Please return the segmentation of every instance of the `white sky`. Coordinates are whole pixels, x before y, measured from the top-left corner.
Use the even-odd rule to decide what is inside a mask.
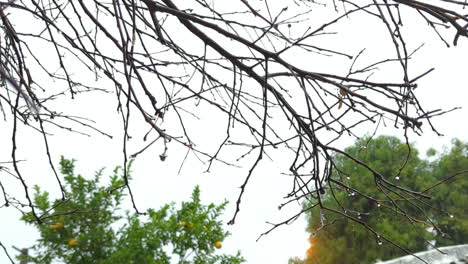
[[[295,256],[303,256],[307,246],[306,222],[303,217],[290,226],[282,226],[256,243],[258,236],[270,227],[265,221],[278,222],[284,220],[301,208],[297,203],[278,211],[277,206],[283,202],[282,198],[291,188],[291,181],[280,173],[288,171],[282,153],[272,153],[275,162],[264,159],[258,167],[247,188],[244,196],[240,213],[234,226],[225,226],[232,234],[223,244],[222,252],[233,253],[239,249],[249,264],[264,263],[287,263],[288,258]],[[137,204],[140,209],[151,207],[155,208],[172,201],[178,202],[188,200],[195,184],[200,184],[202,199],[205,203],[214,202],[218,203],[226,199],[230,201],[223,218],[225,223],[232,218],[235,208],[235,202],[239,193],[239,187],[243,182],[250,164],[248,159],[241,169],[227,168],[218,163],[214,163],[211,173],[202,173],[207,168],[190,156],[178,176],[179,165],[185,154],[185,150],[173,144],[170,145],[166,162],[161,162],[158,157],[162,150],[160,143],[143,154],[134,162],[132,186]],[[432,67],[436,67],[435,71],[420,81],[416,92],[426,109],[449,109],[455,106],[461,106],[465,108],[434,119],[434,124],[446,137],[437,137],[425,123],[424,128],[424,135],[420,137],[414,136],[410,138],[423,153],[429,146],[440,150],[443,145],[448,145],[451,138],[457,137],[463,140],[468,140],[467,110],[468,90],[468,77],[466,66],[468,60],[467,41],[462,39],[457,47],[447,49],[425,25],[411,27],[408,33],[413,36],[412,48],[426,41],[425,47],[415,56],[410,69],[414,76]],[[95,94],[84,96],[74,101],[75,111],[84,116],[92,115],[103,130],[113,132],[114,140],[95,134],[90,138],[70,133],[61,132],[49,138],[54,162],[58,162],[60,155],[78,160],[77,171],[84,175],[92,176],[94,171],[102,167],[107,167],[109,172],[122,161],[120,116],[115,113],[114,95]],[[36,183],[56,194],[58,188],[45,158],[41,136],[30,129],[21,128],[20,132],[19,149],[20,157],[28,160],[21,169],[30,186]],[[20,248],[30,246],[37,237],[35,230],[18,221],[20,214],[12,208],[1,208],[0,241],[10,249],[12,245]],[[367,31],[353,29],[347,25],[342,25],[342,29],[349,33],[340,36],[343,40],[338,39],[329,45],[344,45],[354,55],[364,46],[381,45],[382,40],[374,35],[382,30],[381,25],[366,25]],[[0,161],[11,160],[11,125],[0,120]],[[294,63],[298,65],[307,65],[322,72],[330,71],[338,65],[333,64],[333,59],[324,58],[321,62],[302,61],[298,58]],[[11,188],[19,188],[18,184],[1,171],[0,178]],[[403,132],[385,128],[382,133],[401,136]],[[134,143],[129,151],[130,154],[139,150],[143,145]],[[393,52],[383,48],[370,50],[369,55],[373,52]],[[0,252],[0,263],[8,263],[5,255]],[[204,144],[216,146],[208,135]],[[353,142],[349,139],[341,141],[341,148]],[[361,131],[371,133],[374,128],[366,127]],[[68,107],[72,101],[63,102],[63,107]],[[412,21],[406,20],[406,26]],[[137,135],[138,126],[134,130]],[[434,42],[428,43],[431,38]]]

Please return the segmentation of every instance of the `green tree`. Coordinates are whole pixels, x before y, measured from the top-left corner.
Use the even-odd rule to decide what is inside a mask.
[[[427,240],[432,238],[426,221],[420,221],[422,213],[409,203],[414,203],[401,193],[394,193],[377,184],[372,172],[350,159],[340,156],[335,156],[337,170],[331,178],[339,178],[345,185],[334,184],[331,180],[325,198],[322,202],[326,210],[317,206],[308,214],[311,247],[307,253],[307,258],[303,260],[295,259],[290,263],[318,263],[322,264],[337,263],[361,264],[374,262],[378,259],[388,259],[407,254],[402,249],[395,247],[394,243],[412,252],[423,250],[427,248]],[[418,153],[412,145],[412,151],[408,153],[408,146],[395,137],[382,136],[375,139],[363,138],[359,140],[352,146],[346,149],[348,153],[377,170],[389,181],[404,188],[419,190],[415,183],[428,176],[428,163],[418,158]]]
[[[439,155],[435,161],[431,163],[432,172],[436,180],[443,183],[432,189],[428,192],[434,199],[436,209],[434,215],[435,220],[439,228],[436,233],[436,246],[443,246],[468,243],[468,208],[467,204],[468,198],[468,143],[453,139],[451,149],[445,151]]]
[[[394,193],[377,186],[372,173],[351,160],[339,156],[335,157],[337,170],[332,177],[342,179],[347,185],[340,188],[331,184],[322,206],[343,213],[339,214],[326,209],[314,208],[308,216],[311,247],[307,252],[307,259],[296,258],[290,259],[290,264],[333,263],[372,263],[379,259],[388,259],[407,254],[395,245],[398,245],[412,252],[424,250],[428,247],[428,240],[435,240],[437,246],[460,244],[468,243],[468,211],[466,205],[468,198],[468,144],[456,139],[452,141],[452,147],[439,154],[432,148],[426,153],[433,161],[420,159],[414,145],[409,153],[407,145],[394,137],[382,136],[375,139],[363,138],[347,149],[355,157],[381,172],[385,178],[402,187],[422,192],[430,196],[432,200],[421,203],[413,197]],[[431,230],[429,223],[437,227]],[[367,190],[359,193],[355,190]],[[305,205],[309,207],[313,200]],[[371,198],[365,200],[364,195]],[[345,218],[344,214],[352,217]]]
[[[199,187],[194,188],[191,201],[183,202],[179,209],[172,203],[164,206],[158,210],[149,209],[145,216],[127,212],[123,216],[119,208],[124,196],[122,169],[117,166],[107,186],[99,186],[102,170],[98,171],[93,179],[88,180],[74,173],[74,162],[63,158],[60,163],[65,182],[67,200],[50,201],[48,194],[35,187],[34,201],[44,223],[38,223],[31,214],[24,215],[22,220],[36,227],[40,233],[40,238],[32,248],[35,255],[19,256],[19,259],[36,263],[50,263],[54,262],[69,263],[152,263],[163,264],[170,263],[189,264],[240,263],[245,262],[239,252],[235,255],[216,254],[216,250],[222,246],[222,241],[230,234],[222,229],[222,224],[218,219],[225,207],[226,203],[219,205],[210,204],[206,205],[201,204]]]

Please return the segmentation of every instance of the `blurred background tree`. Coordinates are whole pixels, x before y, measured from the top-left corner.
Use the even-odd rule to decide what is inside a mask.
[[[195,187],[190,201],[185,202],[177,209],[174,204],[167,204],[158,210],[150,209],[142,217],[136,213],[123,215],[119,207],[124,197],[125,188],[120,188],[124,183],[121,167],[116,168],[108,186],[99,186],[102,170],[98,171],[93,179],[89,180],[74,173],[74,161],[62,158],[60,164],[66,187],[67,199],[50,201],[47,192],[42,192],[39,187],[35,187],[34,200],[44,222],[40,225],[30,213],[23,216],[22,220],[37,227],[41,238],[31,247],[33,254],[17,256],[24,263],[106,263],[156,263],[160,264],[171,263],[187,264],[218,263],[240,263],[245,262],[239,252],[235,255],[218,254],[216,250],[222,247],[222,241],[230,234],[223,230],[222,223],[218,219],[224,210],[226,203],[219,205],[212,204],[206,205],[201,204],[199,188]]]
[[[429,194],[432,199],[428,201],[413,200],[399,193],[383,189],[372,182],[372,172],[356,164],[353,160],[336,156],[336,163],[338,170],[334,172],[333,177],[342,179],[347,185],[331,187],[322,203],[326,209],[315,207],[308,215],[311,248],[307,252],[307,256],[304,260],[297,258],[291,259],[289,263],[304,264],[318,263],[322,264],[335,263],[373,263],[378,259],[386,260],[405,255],[409,252],[425,251],[432,244],[439,246],[468,243],[468,219],[465,201],[468,200],[466,172],[468,165],[468,145],[458,140],[453,140],[452,148],[442,153],[431,161],[419,158],[417,149],[410,144],[412,148],[408,153],[408,145],[395,137],[381,136],[375,139],[363,138],[345,150],[378,171],[388,179],[399,186]],[[435,150],[430,150],[427,154],[431,158],[437,154]],[[306,207],[317,202],[313,197],[305,206]],[[433,223],[438,229],[429,228]],[[344,212],[341,208],[348,208]],[[416,219],[427,219],[422,221]],[[439,182],[443,183],[435,186]]]
[[[427,192],[433,197],[435,203],[435,207],[441,209],[434,216],[435,220],[441,229],[436,234],[435,240],[437,246],[443,246],[461,244],[468,242],[468,205],[467,207],[468,195],[468,142],[463,142],[457,139],[453,139],[451,148],[438,155],[436,159],[431,165],[432,174],[435,179],[439,181],[445,182]],[[435,150],[430,150],[428,154],[436,155]]]

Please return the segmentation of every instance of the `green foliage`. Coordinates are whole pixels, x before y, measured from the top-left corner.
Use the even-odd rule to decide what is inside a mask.
[[[436,240],[436,246],[443,246],[467,243],[468,239],[468,171],[454,177],[435,188],[431,189],[429,193],[435,202],[435,207],[439,209],[434,215],[435,220],[441,230],[437,231]],[[457,140],[453,140],[451,149],[440,155],[436,161],[431,165],[432,173],[438,182],[449,178],[455,174],[468,169],[468,143]]]
[[[372,263],[377,259],[387,259],[406,254],[384,239],[384,237],[411,251],[417,251],[425,249],[426,245],[424,241],[429,238],[425,230],[427,226],[419,222],[409,222],[401,210],[416,212],[406,202],[401,200],[399,196],[387,191],[387,195],[393,198],[395,205],[391,202],[376,184],[376,179],[372,172],[344,156],[338,156],[334,159],[339,170],[332,175],[350,187],[349,189],[332,184],[333,192],[328,192],[323,203],[325,207],[345,213],[354,219],[347,218],[340,214],[317,208],[310,212],[308,230],[312,233],[311,240],[312,248],[308,257],[304,263],[342,263],[344,259],[348,263]],[[425,167],[417,155],[417,151],[408,152],[408,147],[396,138],[392,137],[380,137],[370,141],[366,138],[357,141],[355,145],[345,150],[359,160],[364,162],[381,173],[388,180],[406,188],[414,189],[414,180],[422,176],[425,171]],[[370,232],[368,228],[375,230],[378,234]],[[354,191],[359,189],[362,193]],[[332,195],[334,193],[337,203]],[[408,156],[408,162],[404,163]],[[364,195],[373,199],[367,199]],[[415,217],[412,213],[409,217]]]
[[[62,158],[60,164],[66,187],[66,200],[49,201],[49,194],[35,187],[34,201],[45,223],[38,223],[28,213],[21,219],[39,229],[41,239],[31,248],[35,251],[35,256],[21,256],[17,258],[36,263],[93,263],[108,264],[131,263],[166,264],[171,263],[192,264],[235,264],[245,262],[238,252],[235,256],[216,253],[215,242],[224,240],[230,233],[223,231],[222,224],[218,219],[225,208],[226,203],[219,205],[210,204],[206,205],[201,204],[199,187],[194,188],[191,201],[183,202],[179,209],[173,203],[164,206],[158,210],[149,209],[146,216],[141,216],[127,212],[123,217],[118,208],[124,196],[122,169],[117,167],[110,178],[109,186],[99,186],[102,170],[97,172],[94,178],[90,180],[74,174],[74,161]]]
[[[429,188],[428,193],[433,199],[422,204],[415,200],[403,199],[410,196],[401,192],[397,194],[386,189],[380,189],[376,184],[377,180],[372,172],[343,156],[336,156],[335,161],[338,169],[331,177],[345,183],[346,188],[337,184],[329,184],[330,189],[323,199],[323,206],[332,210],[323,209],[318,206],[311,210],[308,216],[311,247],[308,251],[306,259],[290,259],[290,264],[335,263],[343,263],[358,264],[373,263],[378,259],[386,260],[408,254],[393,244],[395,244],[413,252],[426,250],[428,246],[427,241],[435,240],[437,246],[468,243],[468,213],[466,205],[468,198],[468,182],[466,173],[434,188],[430,188],[444,179],[458,172],[468,169],[468,145],[455,139],[451,150],[441,154],[432,162],[419,159],[417,150],[413,146],[409,153],[407,145],[394,137],[382,136],[372,140],[364,138],[345,150],[359,160],[364,162],[381,173],[387,180],[404,188],[422,192]],[[433,222],[441,229],[436,232],[431,231],[429,221]],[[433,157],[438,154],[432,148],[427,155]],[[313,199],[306,207],[318,201]],[[344,217],[343,213],[351,217]],[[358,189],[361,193],[353,191]]]

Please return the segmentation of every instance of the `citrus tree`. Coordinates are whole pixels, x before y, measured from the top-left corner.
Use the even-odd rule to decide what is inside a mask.
[[[36,227],[40,234],[40,239],[32,247],[34,254],[17,256],[20,260],[36,263],[156,263],[160,264],[169,263],[187,264],[192,263],[240,263],[244,262],[239,252],[235,255],[218,254],[216,250],[222,248],[222,241],[230,234],[222,229],[222,224],[218,219],[223,211],[226,203],[219,205],[202,205],[200,198],[200,191],[198,187],[194,189],[191,201],[183,202],[179,209],[173,203],[165,205],[158,210],[150,209],[142,216],[135,213],[122,213],[119,207],[124,197],[124,189],[119,187],[123,184],[122,169],[117,167],[110,179],[110,183],[106,186],[99,185],[102,173],[101,169],[90,181],[74,173],[74,161],[62,158],[60,162],[62,175],[64,175],[67,199],[51,201],[47,192],[41,191],[39,187],[35,187],[34,201],[44,221],[40,225],[31,214],[24,214],[22,220]]]

